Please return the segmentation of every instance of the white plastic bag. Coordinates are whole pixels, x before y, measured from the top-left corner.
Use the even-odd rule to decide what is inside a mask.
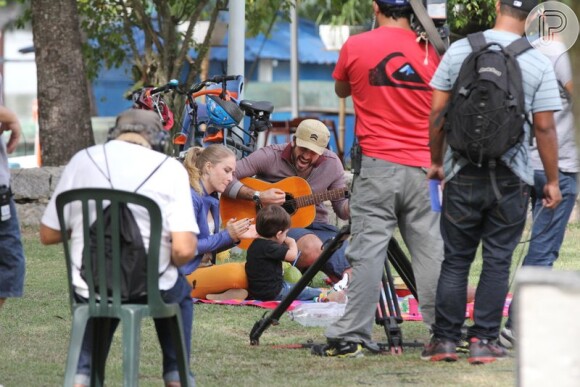
[[[289,313],[291,319],[304,326],[327,326],[339,319],[344,313],[346,304],[341,304],[334,302],[326,302],[324,303],[303,303],[299,305],[291,311]]]

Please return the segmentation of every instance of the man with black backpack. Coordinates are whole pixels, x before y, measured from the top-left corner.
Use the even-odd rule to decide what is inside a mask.
[[[164,302],[180,304],[188,361],[190,352],[193,308],[190,296],[191,288],[184,276],[176,269],[190,260],[195,254],[197,240],[195,234],[200,233],[194,215],[187,172],[177,160],[168,157],[163,153],[166,136],[158,116],[152,111],[132,109],[124,112],[117,119],[115,127],[110,130],[108,142],[79,151],[65,167],[41,221],[40,236],[42,244],[52,244],[62,242],[55,201],[56,197],[62,192],[79,188],[111,188],[128,191],[133,191],[151,198],[159,205],[163,218],[161,246],[159,256],[160,271],[159,286]],[[69,214],[65,220],[71,231],[72,274],[75,296],[78,302],[87,302],[88,288],[82,273],[83,237],[82,211],[74,211],[74,207],[68,207]],[[170,328],[165,319],[155,319],[155,326],[163,354],[163,377],[166,387],[179,385],[177,355],[172,343]],[[89,386],[90,380],[93,321],[88,321],[75,377],[75,387]],[[149,217],[141,211],[132,211],[135,220],[142,230],[148,229]],[[149,234],[141,232],[142,242],[149,246]]]
[[[466,290],[470,267],[481,241],[483,265],[475,296],[474,323],[468,328],[469,362],[475,364],[489,363],[506,356],[506,351],[497,342],[507,292],[512,255],[524,228],[529,198],[529,186],[534,182],[529,153],[529,136],[534,133],[548,182],[543,187],[545,208],[555,208],[562,199],[558,184],[557,143],[553,112],[561,109],[557,83],[550,61],[519,37],[523,36],[527,14],[538,4],[538,0],[498,0],[496,4],[497,17],[494,28],[454,43],[446,53],[431,82],[434,89],[430,125],[430,143],[432,162],[430,177],[444,180],[441,230],[445,245],[445,258],[442,265],[437,289],[435,322],[432,327],[434,335],[422,352],[421,359],[435,361],[457,361],[456,346],[460,339],[466,311]],[[532,114],[533,132],[526,122],[526,116]]]

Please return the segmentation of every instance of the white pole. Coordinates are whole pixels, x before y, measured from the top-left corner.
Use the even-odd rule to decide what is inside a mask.
[[[245,76],[245,0],[229,0],[229,16],[228,39],[228,52],[227,75],[240,75]],[[232,128],[236,135],[241,137],[245,134],[238,128]],[[238,100],[242,100],[245,88],[245,86],[238,96]],[[243,125],[243,119],[240,124]]]
[[[298,44],[298,20],[297,9],[299,0],[295,0],[294,5],[291,9],[290,15],[291,19],[291,58],[290,63],[291,97],[291,118],[295,118],[299,116],[299,90],[298,83],[299,75]]]
[[[228,52],[227,75],[245,75],[245,0],[231,0],[229,3],[229,17],[228,40]],[[241,95],[237,97],[241,99],[243,98],[243,89]]]

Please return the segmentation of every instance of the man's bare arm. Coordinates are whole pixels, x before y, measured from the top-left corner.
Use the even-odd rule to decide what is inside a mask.
[[[335,92],[337,96],[341,98],[345,98],[351,95],[351,86],[349,82],[343,81],[337,81],[339,80],[335,81]]]
[[[445,138],[445,134],[443,130],[443,126],[445,122],[444,112],[446,108],[451,95],[449,91],[434,90],[432,97],[432,105],[429,122],[429,135],[430,139],[429,144],[431,156],[431,168],[428,174],[428,178],[444,179],[442,166],[443,162]]]
[[[544,206],[548,208],[555,208],[560,202],[562,198],[559,186],[558,155],[558,143],[556,130],[552,111],[533,113],[533,128],[537,143],[539,154],[545,171],[547,182],[544,188]]]

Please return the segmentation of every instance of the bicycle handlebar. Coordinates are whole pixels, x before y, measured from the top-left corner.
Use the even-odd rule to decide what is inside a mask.
[[[154,88],[150,91],[151,95],[161,93],[168,91],[172,89],[176,89],[178,86],[178,81],[175,79],[171,79],[166,85],[155,88]]]
[[[227,81],[232,81],[237,80],[239,76],[237,75],[216,75],[218,76],[214,76],[207,81],[209,81],[215,83],[219,83]]]
[[[240,75],[217,75],[193,85],[188,92],[190,95],[198,92],[204,88],[212,84],[222,84],[221,88],[223,93],[227,92],[226,91],[226,81],[234,81],[239,79]]]
[[[126,97],[127,100],[134,100],[143,93],[147,90],[149,90],[149,95],[153,95],[166,92],[170,90],[174,90],[178,91],[178,82],[176,79],[172,79],[165,85],[158,87],[154,88],[148,87],[143,87],[139,89],[135,90],[131,92]]]

